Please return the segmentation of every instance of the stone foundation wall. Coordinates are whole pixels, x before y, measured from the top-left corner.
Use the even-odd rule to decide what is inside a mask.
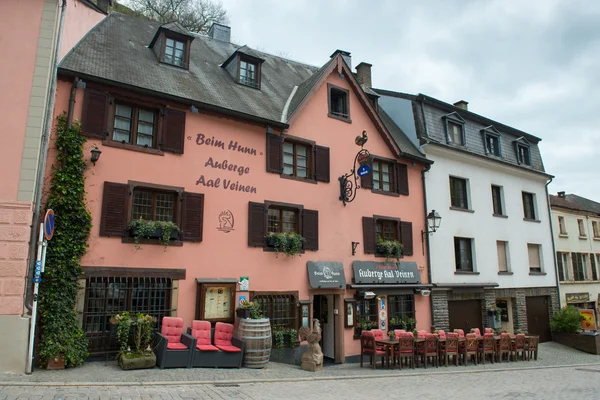
[[[18,202],[0,202],[0,315],[20,315],[23,311],[23,296],[25,288],[25,278],[27,270],[27,260],[30,235],[30,227],[32,215],[32,203]]]
[[[448,299],[448,291],[444,290],[434,290],[431,294],[431,298],[433,310],[433,317],[432,315],[433,326],[437,329],[441,329],[447,331],[449,330],[449,322]]]

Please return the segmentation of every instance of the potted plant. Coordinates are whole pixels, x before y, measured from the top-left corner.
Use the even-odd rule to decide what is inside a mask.
[[[388,330],[388,335],[390,340],[395,340],[395,334],[394,330],[390,330],[389,332]]]
[[[274,248],[276,253],[276,258],[280,252],[284,253],[288,256],[293,257],[296,255],[301,253],[304,240],[306,239],[299,234],[294,232],[284,232],[280,233],[269,233],[265,238],[267,245]]]
[[[403,326],[403,322],[401,318],[397,316],[391,318],[389,323],[390,325],[390,329],[394,330],[395,329],[405,329]]]
[[[137,249],[141,248],[139,245],[141,239],[159,239],[164,246],[169,246],[170,240],[174,240],[178,238],[181,231],[179,227],[172,221],[151,221],[140,218],[131,222],[129,226],[130,235],[134,237],[134,241]]]
[[[377,253],[383,254],[387,262],[393,258],[394,258],[398,261],[402,257],[403,245],[399,241],[395,240],[385,240],[380,236],[378,236],[377,241]]]
[[[287,333],[288,338],[290,347],[298,347],[299,345],[298,334],[296,330],[292,328],[290,328]]]
[[[119,364],[123,370],[153,368],[156,364],[156,357],[151,347],[153,328],[153,324],[158,320],[154,317],[146,314],[138,313],[133,315],[128,312],[124,312],[110,318],[110,323],[117,326],[117,340],[119,344],[119,353],[118,358]],[[131,345],[131,336],[133,336],[133,351]]]
[[[407,318],[405,321],[406,326],[405,327],[406,331],[414,331],[416,327],[416,320],[413,318]]]
[[[276,329],[273,333],[273,347],[278,348],[283,348],[285,343],[284,335],[285,331],[283,329],[279,328],[280,329]]]

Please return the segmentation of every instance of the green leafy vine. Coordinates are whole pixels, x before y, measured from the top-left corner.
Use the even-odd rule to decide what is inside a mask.
[[[69,130],[65,113],[58,117],[55,143],[58,153],[53,169],[47,207],[55,212],[55,229],[53,238],[48,243],[45,272],[42,277],[39,299],[40,329],[41,334],[39,348],[41,365],[45,367],[50,359],[56,360],[63,354],[66,368],[74,367],[83,363],[88,354],[87,350],[88,342],[79,324],[75,310],[79,281],[81,274],[80,258],[85,254],[91,227],[91,216],[85,202],[86,197],[84,172],[86,168],[83,153],[84,138],[81,134],[81,125],[75,122]]]

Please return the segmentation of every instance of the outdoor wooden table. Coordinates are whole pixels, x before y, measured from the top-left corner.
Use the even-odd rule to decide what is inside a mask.
[[[381,340],[376,340],[376,345],[380,345],[384,347],[385,347],[387,353],[388,349],[389,349],[392,359],[393,362],[392,369],[395,364],[395,348],[399,343],[398,339],[385,339]],[[388,368],[389,366],[389,359],[388,361]]]

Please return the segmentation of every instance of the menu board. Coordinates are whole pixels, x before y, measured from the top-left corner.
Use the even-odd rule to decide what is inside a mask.
[[[231,302],[231,287],[209,287],[206,289],[206,293],[204,305],[204,319],[225,319],[230,317]]]

